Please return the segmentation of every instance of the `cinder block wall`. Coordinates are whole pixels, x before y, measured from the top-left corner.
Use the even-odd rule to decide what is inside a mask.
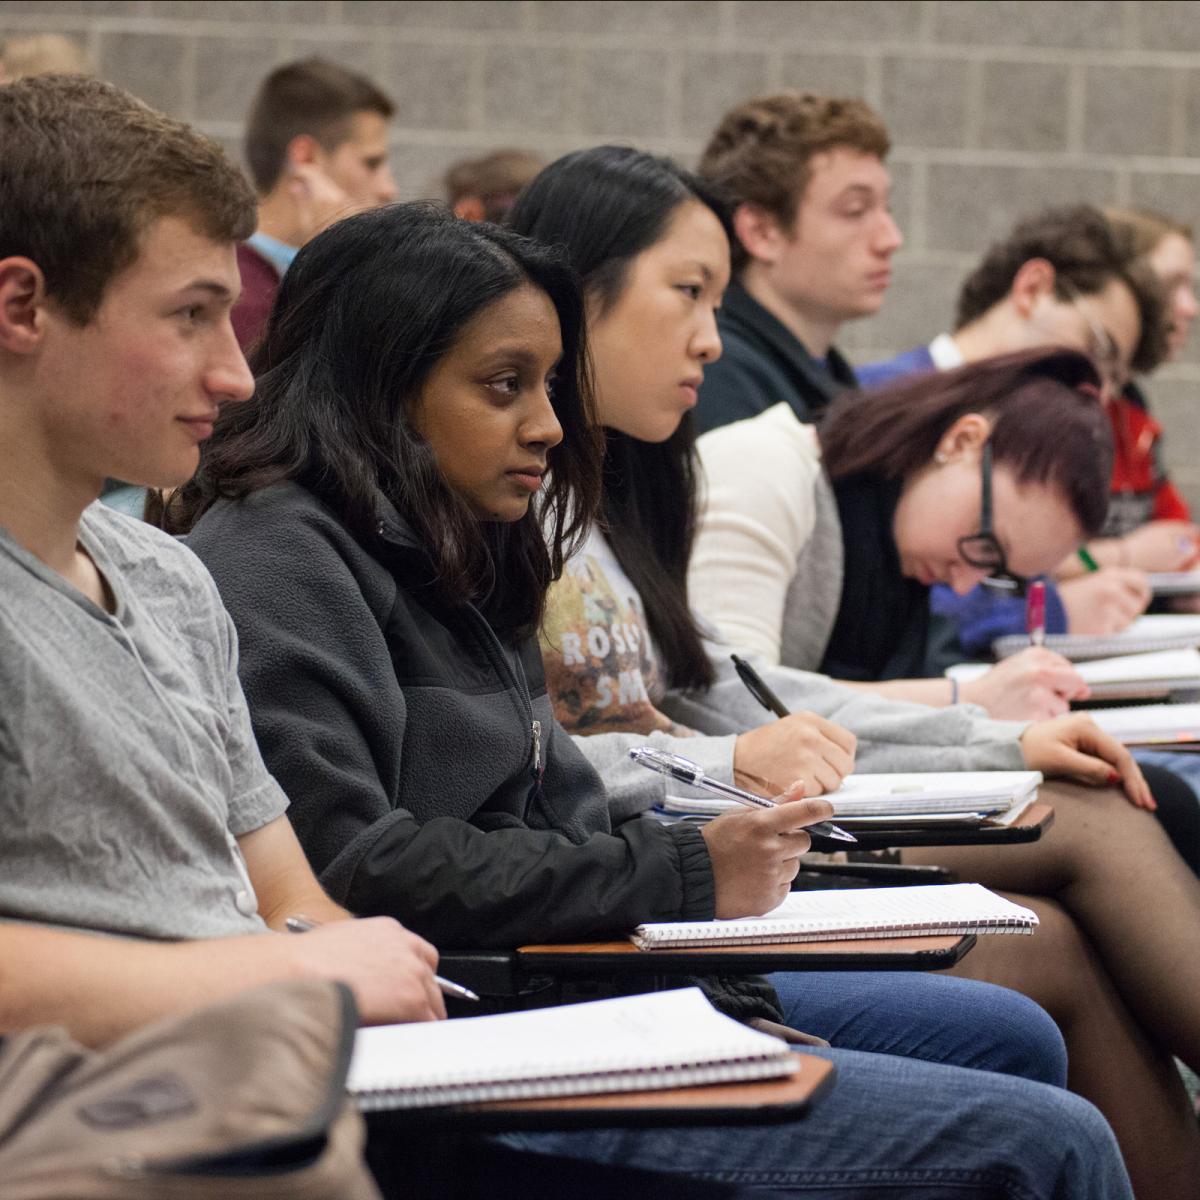
[[[436,195],[438,174],[454,159],[501,144],[522,144],[552,155],[603,140],[629,142],[691,160],[722,110],[746,96],[787,86],[863,96],[883,113],[892,131],[897,214],[908,239],[882,315],[848,328],[842,343],[859,362],[914,345],[947,326],[958,281],[992,237],[1043,203],[1081,200],[1153,204],[1200,225],[1200,4],[1190,0],[440,0],[9,0],[0,3],[0,34],[55,29],[82,38],[103,75],[237,147],[242,113],[257,81],[272,64],[321,53],[380,79],[399,102],[393,160],[403,194]],[[1200,330],[1186,362],[1160,372],[1150,391],[1169,432],[1169,462],[1200,510]]]

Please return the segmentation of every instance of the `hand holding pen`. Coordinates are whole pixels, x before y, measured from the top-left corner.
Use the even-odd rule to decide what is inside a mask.
[[[764,914],[779,905],[788,894],[801,865],[801,856],[811,848],[810,831],[834,828],[822,819],[832,815],[833,807],[825,798],[803,798],[802,783],[771,800],[707,778],[695,762],[645,746],[630,751],[632,759],[669,777],[738,800],[746,809],[726,813],[705,824],[700,831],[707,848],[713,878],[715,917],[722,919]],[[849,835],[836,831],[850,843],[854,840]]]
[[[406,937],[420,942],[431,956],[435,956],[436,952],[420,939],[406,930],[401,929],[387,918],[363,919],[355,921],[338,921],[329,926],[299,914],[286,917],[285,926],[289,933],[305,933],[320,928],[329,929],[357,927],[361,930],[374,921],[386,920],[402,934]],[[476,1001],[480,999],[473,991],[435,974],[434,981],[442,994],[461,1000]]]
[[[850,731],[814,713],[802,712],[792,713],[748,662],[733,654],[732,660],[740,678],[752,696],[778,719],[748,730],[737,738],[734,756],[734,781],[762,794],[780,790],[786,781],[805,779],[809,796],[835,791],[854,769],[856,738]]]

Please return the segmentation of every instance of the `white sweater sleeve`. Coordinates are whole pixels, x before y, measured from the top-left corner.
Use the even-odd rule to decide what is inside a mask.
[[[756,417],[719,428],[699,438],[698,449],[705,480],[699,528],[689,568],[689,597],[693,609],[710,622],[730,645],[757,654],[771,664],[780,662],[783,618],[788,590],[796,571],[798,556],[811,536],[815,521],[814,490],[821,468],[815,429],[800,423],[786,404],[779,404]]]

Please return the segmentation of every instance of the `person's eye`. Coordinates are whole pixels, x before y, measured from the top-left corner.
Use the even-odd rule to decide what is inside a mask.
[[[509,374],[490,379],[487,386],[505,397],[515,397],[520,391],[520,382],[518,376],[514,374]]]
[[[678,289],[695,301],[699,300],[703,292],[703,284],[681,284]]]
[[[560,382],[560,378],[557,372],[553,372],[546,376],[544,387],[546,395],[553,400]]]
[[[185,322],[192,324],[199,322],[204,315],[205,311],[204,306],[200,305],[188,305],[177,311],[177,315],[183,318]]]

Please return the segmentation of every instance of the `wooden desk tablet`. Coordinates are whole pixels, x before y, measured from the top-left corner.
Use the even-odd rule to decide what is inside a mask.
[[[364,1115],[373,1133],[378,1129],[407,1133],[419,1128],[449,1131],[486,1130],[559,1130],[576,1128],[720,1125],[791,1121],[803,1116],[834,1082],[836,1070],[832,1062],[809,1054],[795,1053],[796,1069],[791,1077],[747,1083],[737,1083],[532,1100],[491,1102],[453,1107],[373,1111]]]
[[[665,976],[716,972],[746,974],[768,973],[777,971],[848,970],[941,970],[953,966],[975,945],[976,934],[850,939],[831,941],[709,947],[645,951],[628,941],[523,946],[516,953],[523,972],[551,971],[556,977],[592,976],[604,970]]]

